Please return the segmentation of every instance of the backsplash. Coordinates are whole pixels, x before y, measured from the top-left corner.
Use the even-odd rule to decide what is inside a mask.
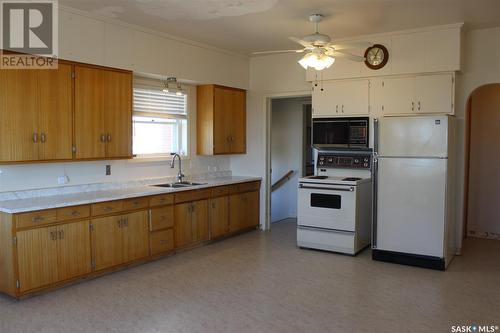
[[[0,194],[4,192],[65,187],[102,183],[120,183],[146,179],[162,178],[175,176],[178,171],[177,161],[174,169],[170,168],[169,161],[155,161],[116,160],[112,161],[102,161],[55,163],[26,164],[12,165],[0,165]],[[183,172],[186,176],[199,175],[221,171],[230,170],[230,157],[195,156],[182,161]],[[58,178],[68,176],[69,182],[62,184],[58,184]],[[111,165],[111,176],[105,176],[106,165]]]

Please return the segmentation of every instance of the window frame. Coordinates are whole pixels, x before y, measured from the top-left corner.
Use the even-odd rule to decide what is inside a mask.
[[[187,112],[186,121],[187,122],[186,129],[187,133],[186,134],[187,139],[186,150],[186,154],[181,155],[182,160],[188,160],[191,158],[191,154],[193,142],[193,138],[192,131],[195,108],[196,103],[194,99],[196,95],[195,93],[196,86],[182,84],[183,89],[186,93],[186,114]],[[156,153],[158,154],[135,154],[131,161],[136,162],[161,162],[168,161],[172,158],[170,154]],[[163,88],[163,83],[158,79],[153,79],[141,77],[134,77],[133,89],[142,87],[145,88]],[[132,126],[134,126],[134,120],[133,118],[135,114],[132,110]],[[149,115],[145,113],[146,118]]]

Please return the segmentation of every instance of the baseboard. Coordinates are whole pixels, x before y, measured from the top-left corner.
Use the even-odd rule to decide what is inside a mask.
[[[444,271],[446,269],[445,260],[444,258],[411,254],[388,251],[383,250],[373,249],[372,252],[372,259],[374,260],[387,262],[432,269]]]

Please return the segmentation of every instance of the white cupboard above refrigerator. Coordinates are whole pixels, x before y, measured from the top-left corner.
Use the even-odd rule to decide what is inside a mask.
[[[313,83],[312,94],[312,117],[339,117],[352,116],[369,115],[370,111],[370,82],[367,78],[362,80],[328,81]]]

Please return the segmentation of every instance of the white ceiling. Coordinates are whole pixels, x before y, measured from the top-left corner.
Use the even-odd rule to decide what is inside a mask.
[[[466,22],[466,27],[471,29],[500,26],[500,0],[58,0],[62,5],[107,16],[128,23],[137,25],[244,54],[249,54],[253,51],[293,48],[297,46],[286,38],[292,36],[300,37],[313,32],[313,26],[307,19],[309,14],[320,13],[325,15],[325,19],[320,26],[320,31],[334,38],[343,38],[367,34],[462,22]]]

